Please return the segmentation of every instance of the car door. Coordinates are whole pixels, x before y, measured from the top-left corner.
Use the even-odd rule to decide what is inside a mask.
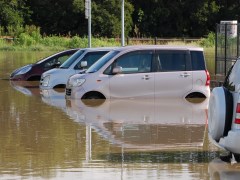
[[[192,83],[193,79],[192,74],[190,63],[190,56],[189,51],[177,50],[159,50],[157,51],[156,52],[155,63],[159,64],[159,68],[157,70],[156,68],[155,77],[155,97],[185,97],[185,96],[193,87]]]
[[[152,67],[153,51],[151,50],[145,50],[139,51],[129,52],[123,55],[118,58],[113,62],[112,67],[119,67],[123,70],[122,71],[121,73],[109,76],[109,87],[110,97],[113,98],[125,98],[144,97],[148,98],[150,97],[154,97],[154,75],[152,72]]]

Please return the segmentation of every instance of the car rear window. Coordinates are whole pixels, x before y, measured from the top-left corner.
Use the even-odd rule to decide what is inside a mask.
[[[190,52],[191,56],[191,60],[192,68],[193,72],[195,70],[204,70],[206,69],[205,66],[204,56],[202,51],[192,51]]]

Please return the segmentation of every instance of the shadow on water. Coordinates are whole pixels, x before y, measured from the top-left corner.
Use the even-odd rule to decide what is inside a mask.
[[[219,152],[217,151],[207,152],[209,151],[171,151],[169,152],[159,151],[157,152],[138,152],[116,153],[105,155],[101,155],[100,154],[99,159],[103,159],[116,163],[122,163],[123,160],[126,163],[178,163],[208,163],[210,162],[217,157],[219,157]]]

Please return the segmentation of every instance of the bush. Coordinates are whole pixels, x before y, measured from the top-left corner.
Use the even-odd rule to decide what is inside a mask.
[[[200,41],[200,45],[204,47],[214,47],[215,45],[215,33],[211,32],[210,32],[207,37],[208,38],[204,38]]]
[[[2,27],[0,25],[0,35],[8,36],[10,35],[14,37],[14,39],[12,42],[6,41],[0,41],[0,50],[6,49],[7,50],[29,50],[33,51],[50,50],[61,50],[69,48],[84,48],[88,47],[88,37],[84,37],[74,36],[72,38],[68,37],[64,37],[55,35],[47,36],[42,36],[40,32],[40,28],[36,26],[32,25],[33,26],[18,26],[14,28],[11,26],[7,27],[7,31]],[[92,37],[91,42],[92,40],[91,47],[114,47],[121,46],[120,39],[110,38],[105,38],[101,37],[97,38]],[[190,43],[197,46],[206,47],[215,47],[215,34],[211,31],[206,38],[202,38],[201,40]],[[171,41],[166,44],[175,45],[179,45],[177,41]],[[235,42],[236,40],[235,38],[228,42]],[[181,42],[181,46],[187,43],[185,42]],[[142,44],[140,41],[134,44]],[[145,43],[149,45],[149,42]]]
[[[29,46],[36,45],[36,43],[35,39],[28,34],[24,33],[21,33],[18,38],[16,42],[17,45],[25,46]]]
[[[66,38],[59,36],[49,36],[42,38],[42,39],[40,43],[40,44],[51,47],[57,46],[60,47],[58,46],[63,47],[67,47],[68,41]]]
[[[94,44],[94,47],[107,47],[120,46],[120,42],[117,41],[113,38],[108,39],[104,38],[93,38],[92,44]]]
[[[88,43],[85,38],[80,38],[79,36],[75,36],[73,37],[69,40],[69,44],[68,47],[71,48],[86,47],[87,47]]]

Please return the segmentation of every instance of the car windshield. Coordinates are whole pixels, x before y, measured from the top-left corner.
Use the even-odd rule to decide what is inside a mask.
[[[78,51],[68,58],[60,67],[60,68],[65,69],[69,68],[81,55],[86,51],[84,50],[80,50]]]
[[[104,65],[113,57],[119,53],[119,51],[112,50],[114,51],[111,51],[101,58],[89,68],[86,72],[87,73],[92,73],[96,72]]]

